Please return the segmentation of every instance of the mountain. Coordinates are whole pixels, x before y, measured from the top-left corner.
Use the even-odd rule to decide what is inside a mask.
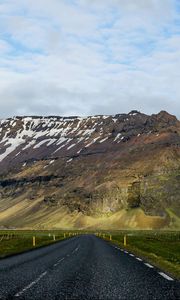
[[[14,117],[0,121],[0,227],[5,228],[90,228],[114,229],[129,228],[145,229],[160,228],[180,228],[180,120],[164,111],[150,116],[136,111],[132,111],[127,114],[119,114],[111,116],[67,117],[52,116],[46,117]]]

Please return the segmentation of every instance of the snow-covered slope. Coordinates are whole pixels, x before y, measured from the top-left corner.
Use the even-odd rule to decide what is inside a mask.
[[[77,117],[64,118],[62,117],[16,117],[0,121],[0,162],[3,162],[3,166],[12,166],[16,161],[23,164],[28,160],[33,159],[38,159],[55,158],[63,156],[67,158],[87,152],[96,145],[96,149],[102,150],[108,146],[117,148],[117,143],[119,145],[134,137],[138,138],[142,135],[154,135],[158,136],[159,134],[158,130],[154,126],[157,121],[156,119],[153,123],[153,118],[132,110],[129,114],[116,115],[114,116],[95,116],[83,118]],[[167,120],[169,124],[175,124],[177,120],[172,117]]]
[[[121,143],[125,137],[123,135],[120,131],[123,131],[123,124],[130,120],[130,124],[138,113],[134,112],[128,115],[106,116],[97,116],[84,118],[76,117],[65,118],[59,117],[16,117],[0,121],[0,162],[4,161],[4,163],[9,160],[18,158],[21,162],[37,156],[37,158],[44,158],[48,156],[55,157],[62,155],[63,152],[66,156],[78,154],[82,151],[90,147],[94,144],[103,144],[109,139],[111,143]]]

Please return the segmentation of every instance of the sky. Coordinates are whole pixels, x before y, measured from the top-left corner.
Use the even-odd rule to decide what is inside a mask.
[[[148,114],[157,113],[163,109],[180,118],[180,0],[24,0],[0,0],[0,119],[17,115],[57,115],[68,116],[76,115],[83,116],[99,114],[108,114],[127,113],[134,109]]]

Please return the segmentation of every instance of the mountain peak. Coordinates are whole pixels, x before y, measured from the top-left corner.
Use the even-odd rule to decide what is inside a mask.
[[[161,111],[157,114],[153,114],[152,117],[155,117],[159,123],[160,122],[170,123],[172,124],[177,122],[178,121],[176,117],[176,116],[170,114],[166,111],[163,110]]]
[[[132,110],[127,114],[130,115],[135,115],[140,114],[142,113],[136,110]]]

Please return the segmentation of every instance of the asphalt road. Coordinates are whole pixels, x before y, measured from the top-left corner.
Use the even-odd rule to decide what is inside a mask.
[[[147,300],[160,299],[166,300],[175,299],[180,299],[180,283],[167,276],[155,268],[139,258],[134,256],[130,253],[126,253],[113,245],[89,234],[84,236],[74,237],[41,249],[37,249],[33,251],[1,260],[0,261],[0,299],[46,299],[81,299],[125,299],[129,300],[138,299],[143,299]]]

